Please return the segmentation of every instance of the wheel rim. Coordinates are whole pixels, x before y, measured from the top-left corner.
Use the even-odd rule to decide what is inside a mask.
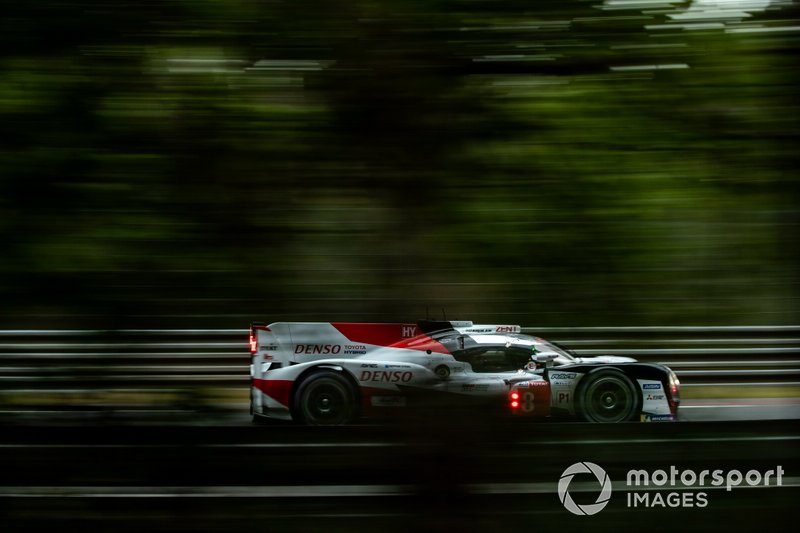
[[[349,395],[344,387],[336,381],[328,379],[320,379],[310,384],[304,395],[303,402],[303,410],[306,422],[313,424],[340,424],[346,422],[349,417]]]
[[[584,408],[588,416],[597,421],[604,422],[618,422],[627,420],[631,417],[633,408],[635,404],[633,394],[626,382],[616,376],[607,376],[598,379],[590,384],[586,391]]]

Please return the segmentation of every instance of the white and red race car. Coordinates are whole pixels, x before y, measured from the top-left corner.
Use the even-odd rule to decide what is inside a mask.
[[[313,425],[344,425],[359,417],[385,416],[422,399],[447,398],[462,403],[492,405],[509,415],[539,418],[566,416],[593,422],[608,422],[676,420],[679,398],[679,382],[674,372],[661,364],[641,363],[625,357],[578,357],[546,340],[521,333],[520,325],[476,325],[468,321],[421,321],[417,323],[304,323],[300,322],[254,323],[250,327],[251,370],[251,413],[255,422],[267,418],[290,419]]]

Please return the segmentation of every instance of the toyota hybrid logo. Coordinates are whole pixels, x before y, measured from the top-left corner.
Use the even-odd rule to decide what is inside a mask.
[[[562,474],[558,484],[558,495],[561,502],[567,510],[576,515],[593,515],[601,511],[608,503],[612,491],[611,482],[606,472],[599,466],[590,462],[579,462],[568,467]],[[569,493],[568,489],[573,477],[577,474],[584,474],[589,473],[594,475],[601,486],[601,491],[595,503],[582,505],[576,504]]]

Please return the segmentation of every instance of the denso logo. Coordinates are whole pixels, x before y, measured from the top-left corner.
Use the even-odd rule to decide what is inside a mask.
[[[403,382],[403,383],[408,382],[412,379],[413,375],[411,371],[373,371],[365,370],[361,372],[359,379],[361,381],[394,383]]]
[[[342,348],[341,345],[315,345],[307,344],[309,345],[300,344],[296,346],[294,353],[297,354],[309,355],[322,354],[326,355],[329,354],[339,354]]]

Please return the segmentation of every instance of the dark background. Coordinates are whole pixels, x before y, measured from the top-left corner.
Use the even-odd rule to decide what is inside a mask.
[[[798,312],[798,209],[796,179],[798,128],[797,5],[783,0],[757,7],[733,0],[716,6],[694,2],[624,4],[592,1],[204,1],[152,0],[137,2],[19,2],[5,5],[0,22],[0,293],[3,327],[245,327],[250,320],[410,320],[430,316],[533,325],[792,324]]]

